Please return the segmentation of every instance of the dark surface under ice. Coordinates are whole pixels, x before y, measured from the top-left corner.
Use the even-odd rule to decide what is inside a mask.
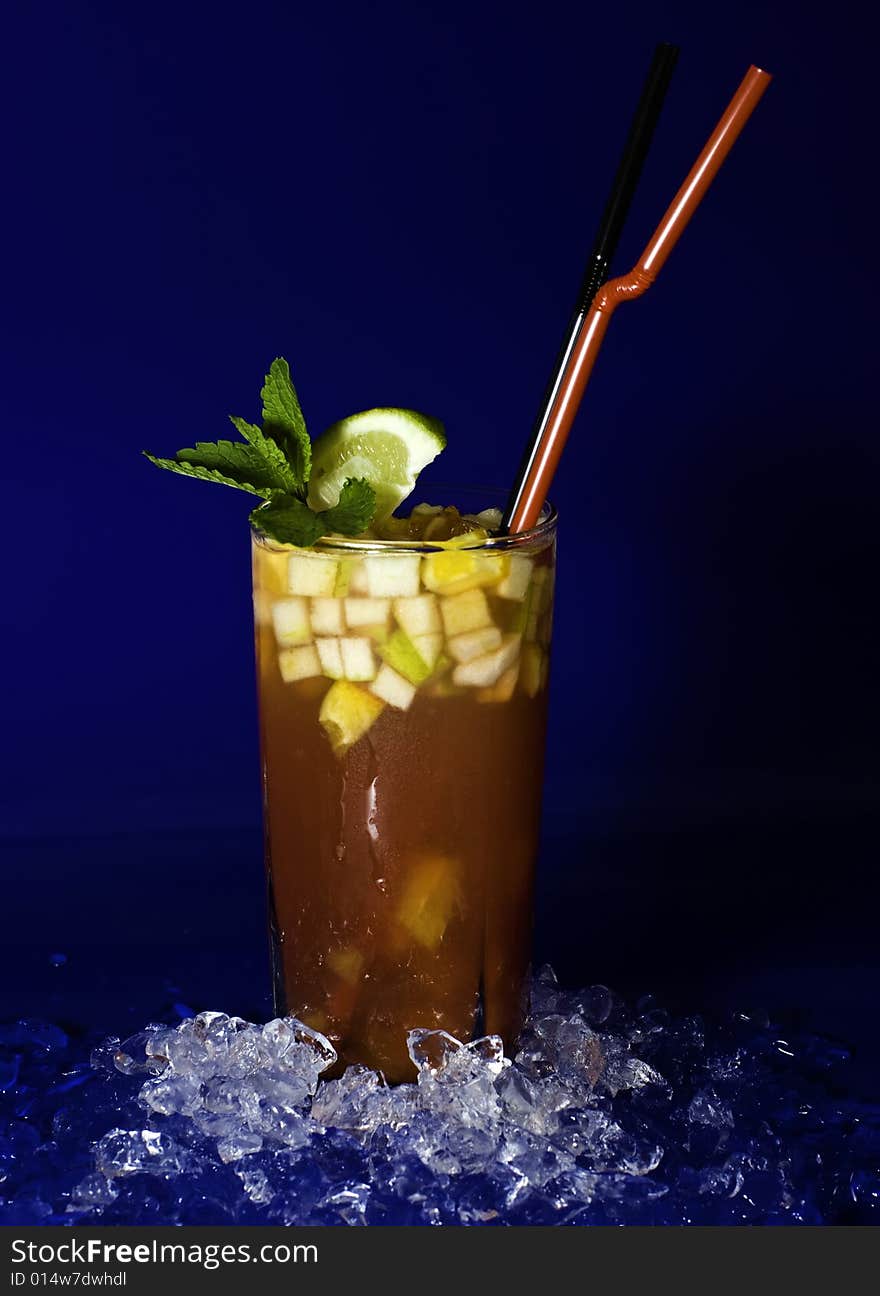
[[[880,1106],[851,1096],[846,1048],[814,1035],[784,1036],[760,1015],[731,1014],[724,1021],[669,1014],[651,999],[627,1004],[603,987],[567,993],[547,968],[533,983],[533,1015],[511,1061],[493,1037],[465,1047],[438,1032],[412,1032],[410,1044],[419,1083],[387,1089],[374,1073],[352,1068],[339,1080],[318,1079],[334,1055],[326,1040],[289,1018],[259,1027],[220,1013],[191,1014],[179,1003],[163,1025],[152,1026],[120,1044],[33,1020],[0,1027],[0,1223],[429,1225],[744,1224],[880,1224]]]

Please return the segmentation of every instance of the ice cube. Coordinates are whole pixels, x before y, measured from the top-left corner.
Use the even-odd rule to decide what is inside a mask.
[[[249,1201],[256,1205],[268,1205],[276,1195],[263,1169],[255,1169],[236,1169],[236,1173],[241,1181],[244,1192]]]
[[[444,1030],[414,1029],[407,1034],[407,1049],[411,1060],[419,1073],[425,1071],[436,1073],[446,1068],[449,1060],[464,1047],[463,1043]]]
[[[148,1028],[128,1038],[116,1049],[113,1059],[116,1069],[127,1076],[143,1072],[156,1074],[164,1069],[168,1063],[167,1058],[160,1050],[161,1041],[157,1040],[155,1033],[152,1029]]]
[[[117,1128],[110,1131],[100,1139],[95,1150],[96,1167],[107,1179],[137,1173],[163,1175],[185,1169],[185,1159],[182,1150],[167,1134],[152,1130],[125,1130]]]
[[[710,1087],[699,1091],[695,1094],[688,1107],[688,1116],[691,1121],[703,1125],[721,1129],[726,1127],[733,1128],[734,1120],[729,1106],[721,1100]]]
[[[201,1085],[199,1080],[191,1076],[170,1076],[160,1077],[147,1082],[140,1091],[140,1100],[154,1111],[167,1115],[176,1113],[191,1114],[201,1098]]]
[[[222,1162],[227,1163],[233,1162],[254,1154],[260,1151],[263,1145],[263,1137],[258,1133],[243,1128],[218,1140],[217,1147],[218,1156]]]
[[[91,1210],[109,1205],[119,1196],[119,1189],[112,1179],[108,1179],[101,1173],[90,1173],[71,1190],[70,1203],[67,1208],[68,1212]]]

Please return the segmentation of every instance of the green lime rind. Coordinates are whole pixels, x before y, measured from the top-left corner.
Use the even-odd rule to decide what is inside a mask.
[[[411,409],[377,408],[352,415],[330,426],[314,443],[312,449],[312,471],[309,486],[309,504],[313,509],[322,510],[334,507],[346,479],[365,479],[376,493],[376,507],[373,518],[374,524],[387,518],[411,492],[419,474],[445,447],[446,439],[442,422]]]

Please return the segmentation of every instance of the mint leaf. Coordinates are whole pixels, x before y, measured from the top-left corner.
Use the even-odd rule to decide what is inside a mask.
[[[179,474],[224,484],[267,498],[286,489],[286,483],[258,451],[247,445],[225,441],[216,443],[197,443],[195,447],[179,450],[174,459],[159,458],[144,451],[145,456],[157,466]]]
[[[311,444],[300,405],[291,378],[287,360],[277,357],[272,363],[261,391],[263,406],[263,433],[280,447],[294,475],[296,491],[304,492],[311,472]]]
[[[232,423],[237,430],[275,471],[280,489],[290,492],[296,492],[299,487],[294,471],[288,462],[281,447],[273,440],[265,435],[260,428],[239,417],[229,416]]]
[[[324,527],[324,534],[331,532],[352,536],[360,535],[370,525],[376,506],[376,494],[369,482],[365,479],[346,479],[342,486],[337,504],[318,515]]]
[[[254,510],[250,516],[252,524],[278,542],[306,547],[313,545],[324,533],[325,528],[320,516],[314,513],[302,500],[292,495],[274,497],[269,503]]]

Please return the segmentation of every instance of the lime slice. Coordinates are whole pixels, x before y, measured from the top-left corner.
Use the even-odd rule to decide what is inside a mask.
[[[380,522],[387,518],[412,491],[419,473],[445,446],[446,440],[442,424],[437,420],[411,410],[379,408],[352,415],[331,426],[315,442],[312,449],[312,470],[309,485],[309,506],[318,512],[337,504],[342,485],[347,478],[366,478],[376,492],[377,504],[373,522]]]

